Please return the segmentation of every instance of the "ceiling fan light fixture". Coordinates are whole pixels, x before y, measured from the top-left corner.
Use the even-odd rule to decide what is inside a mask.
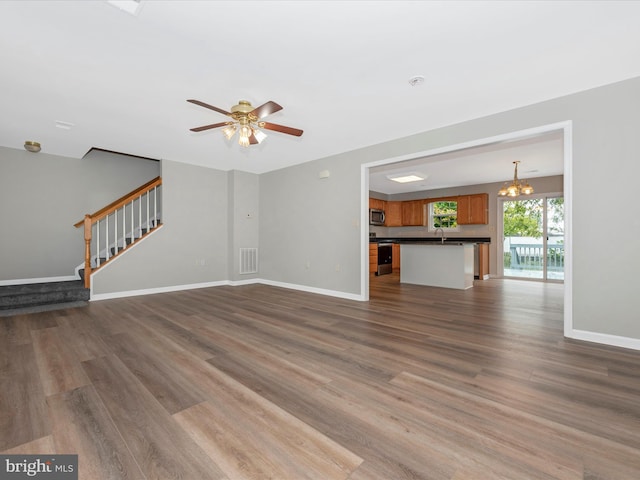
[[[227,140],[229,140],[234,136],[236,132],[236,126],[232,124],[227,126],[222,130],[222,132],[225,136]]]
[[[263,121],[261,119],[266,116],[282,110],[282,107],[273,101],[269,101],[258,107],[254,108],[251,103],[245,100],[240,100],[237,105],[232,107],[230,112],[194,99],[188,99],[187,102],[204,107],[230,117],[234,121],[222,122],[191,128],[190,131],[199,132],[215,128],[224,127],[222,131],[228,141],[239,131],[239,136],[238,143],[245,148],[260,143],[268,136],[258,129],[262,128],[282,133],[299,137],[303,134],[303,130]]]
[[[267,136],[265,133],[258,129],[253,129],[253,134],[258,143],[261,143]]]
[[[240,128],[239,135],[239,139],[238,143],[242,146],[247,148],[250,144],[250,142],[249,138],[252,133],[251,128],[246,125],[242,125]]]

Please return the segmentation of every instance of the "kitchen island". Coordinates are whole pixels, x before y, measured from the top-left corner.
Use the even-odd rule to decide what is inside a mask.
[[[440,287],[460,289],[467,289],[473,287],[474,273],[474,248],[472,243],[452,243],[426,242],[422,243],[413,242],[400,244],[401,252],[400,282],[405,283]]]

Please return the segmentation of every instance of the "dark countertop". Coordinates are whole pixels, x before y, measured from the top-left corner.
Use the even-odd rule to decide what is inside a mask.
[[[422,243],[441,242],[441,238],[438,236],[430,236],[426,237],[370,237],[369,239],[370,243]],[[491,243],[491,237],[447,237],[445,234],[445,245],[447,242],[454,243]]]

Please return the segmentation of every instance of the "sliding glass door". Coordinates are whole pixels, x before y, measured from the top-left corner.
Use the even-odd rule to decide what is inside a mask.
[[[564,200],[562,196],[537,196],[524,199],[502,200],[502,229],[504,242],[503,247],[503,273],[504,277],[510,277],[557,281],[564,281]]]

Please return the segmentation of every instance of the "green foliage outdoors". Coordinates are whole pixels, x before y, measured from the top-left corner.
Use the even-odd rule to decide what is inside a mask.
[[[457,225],[457,202],[454,201],[433,202],[433,224],[434,228],[455,228]]]
[[[529,200],[506,201],[504,204],[504,233],[505,237],[525,237],[542,238],[542,223],[544,203],[544,199],[527,199]],[[549,228],[549,233],[562,233],[562,227],[564,220],[564,197],[556,197],[549,199],[549,209],[550,217],[548,218]]]

